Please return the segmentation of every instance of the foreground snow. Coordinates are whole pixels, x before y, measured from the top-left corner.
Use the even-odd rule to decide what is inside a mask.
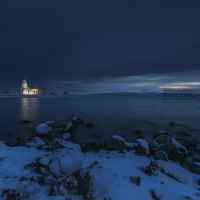
[[[68,199],[79,200],[84,199],[81,195],[71,193],[65,189],[62,181],[74,180],[73,185],[77,180],[74,179],[73,175],[78,169],[82,177],[84,173],[88,173],[90,176],[91,187],[89,191],[91,196],[85,199],[96,199],[101,200],[105,199],[120,200],[124,199],[129,200],[150,200],[158,198],[162,200],[187,199],[200,199],[200,193],[197,180],[200,176],[192,173],[181,167],[178,163],[174,162],[156,161],[160,168],[155,170],[156,174],[150,176],[144,173],[144,168],[148,166],[151,160],[145,156],[140,156],[136,155],[134,150],[121,152],[100,150],[98,153],[89,152],[84,154],[77,145],[67,141],[65,148],[60,149],[53,151],[39,150],[34,147],[9,147],[0,141],[0,199],[6,199],[6,189],[16,191],[21,197],[15,199],[39,199],[43,200],[50,199],[57,200]],[[36,182],[32,181],[38,174],[33,166],[38,157],[41,166],[49,165],[50,174],[46,174],[45,184],[40,185]],[[53,188],[52,196],[49,196]]]

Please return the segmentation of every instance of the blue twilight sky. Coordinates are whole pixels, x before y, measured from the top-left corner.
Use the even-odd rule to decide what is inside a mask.
[[[45,87],[48,93],[52,92],[87,93],[110,92],[160,91],[164,87],[200,87],[200,0],[191,1],[181,0],[106,0],[58,0],[36,0],[32,1],[28,0],[9,1],[1,0],[0,6],[0,93],[6,91],[18,92],[24,75],[26,75],[28,84],[33,86],[37,85]]]

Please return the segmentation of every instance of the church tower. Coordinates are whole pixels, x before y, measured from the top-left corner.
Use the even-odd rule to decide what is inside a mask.
[[[23,80],[20,91],[21,94],[29,94],[29,89],[28,85],[26,81],[26,77],[24,77]]]

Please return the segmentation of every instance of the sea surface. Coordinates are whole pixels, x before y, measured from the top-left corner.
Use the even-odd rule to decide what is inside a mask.
[[[175,99],[159,98],[137,97],[110,95],[97,96],[92,95],[86,96],[82,95],[74,96],[69,95],[65,97],[24,98],[20,97],[16,97],[0,98],[0,140],[14,141],[18,137],[31,135],[32,131],[40,122],[50,120],[60,120],[67,119],[72,114],[84,120],[85,123],[89,122],[93,122],[95,126],[92,128],[88,128],[83,125],[81,125],[74,130],[74,136],[81,141],[92,141],[101,142],[105,139],[113,135],[119,135],[129,141],[133,141],[137,138],[147,139],[148,141],[152,140],[152,134],[159,130],[169,131],[171,134],[174,131],[187,131],[200,142],[200,99]],[[136,130],[139,130],[143,133],[131,133]],[[176,125],[170,125],[169,122],[175,122]]]

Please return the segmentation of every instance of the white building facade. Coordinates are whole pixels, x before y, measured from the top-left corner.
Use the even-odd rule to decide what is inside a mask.
[[[36,95],[45,94],[46,92],[45,88],[37,86],[35,87],[29,87],[26,81],[26,77],[25,76],[21,85],[20,94],[25,95]]]

